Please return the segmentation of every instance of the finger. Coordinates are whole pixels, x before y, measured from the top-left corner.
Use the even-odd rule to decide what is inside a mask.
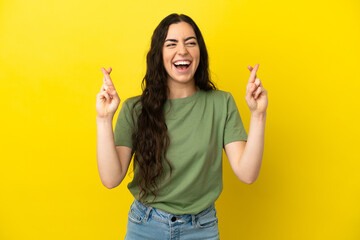
[[[253,85],[256,85],[257,86],[255,82],[251,82],[249,81],[247,85],[246,92],[247,92],[251,89]],[[251,66],[250,65],[250,67],[251,67]]]
[[[257,78],[256,74],[259,67],[259,63],[258,65],[257,63],[251,71],[250,77],[249,78],[249,82],[255,82],[256,76]]]
[[[110,77],[108,71],[106,71],[102,66],[101,71],[103,72],[104,76],[103,80],[105,84],[109,87],[111,86],[114,87],[114,86]],[[110,68],[109,68],[110,70],[112,69]]]
[[[260,64],[256,64],[254,68],[251,70],[251,75],[250,73],[249,81],[247,82],[251,83],[255,82],[256,77],[256,73],[258,69],[259,65]]]
[[[250,71],[250,73],[253,69],[254,68],[249,65],[248,68]],[[256,75],[255,76],[256,78]]]
[[[107,102],[110,103],[111,102],[111,98],[107,92],[102,92],[101,95],[104,100],[105,98]]]
[[[101,69],[103,72],[103,70],[109,74],[111,73],[112,69],[110,66],[106,71],[106,69],[102,67]]]
[[[100,92],[107,91],[108,93],[110,89],[110,91],[115,89],[113,88],[115,87],[110,86],[110,87],[105,84],[107,83],[103,83],[102,88],[101,86]]]
[[[100,92],[106,91],[108,88],[105,83],[101,86]]]
[[[101,103],[107,100],[106,99],[102,94],[103,93],[98,93],[96,98],[96,102],[100,102]]]
[[[246,89],[246,93],[250,92],[250,90],[253,86],[255,84],[251,83],[248,83]]]
[[[248,86],[247,91],[247,95],[252,95],[257,88],[256,84],[252,83],[249,83]]]
[[[254,83],[256,86],[256,88],[254,92],[253,93],[254,96],[256,96],[256,94],[257,94],[259,90],[257,89],[262,88],[262,85],[260,79],[256,78],[255,82]]]
[[[254,94],[253,94],[256,89],[256,85],[254,83],[250,83],[249,86],[249,88],[247,92],[245,97],[246,101],[253,101],[254,99]]]
[[[118,96],[116,90],[112,88],[108,88],[106,92],[111,96],[109,97],[114,97]]]
[[[261,93],[262,93],[263,89],[262,87],[258,87],[255,92],[254,94],[254,98],[257,99]]]
[[[106,92],[101,92],[97,94],[97,99],[98,99],[102,100],[107,99]]]
[[[262,86],[261,85],[261,83],[260,79],[256,78],[255,83],[257,86],[258,87]]]
[[[105,76],[107,71],[103,68],[101,68],[101,70],[104,76],[103,77],[103,84],[105,87],[105,91],[107,88],[106,80],[106,76]]]

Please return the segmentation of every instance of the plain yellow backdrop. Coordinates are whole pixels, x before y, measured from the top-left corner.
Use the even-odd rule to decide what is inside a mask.
[[[141,93],[140,83],[145,72],[145,57],[150,45],[152,32],[161,20],[170,13],[185,13],[193,18],[203,33],[208,49],[212,78],[219,89],[231,92],[236,100],[245,128],[249,130],[250,112],[245,100],[246,85],[249,77],[248,65],[259,64],[258,76],[269,93],[263,162],[259,178],[251,186],[237,180],[224,154],[224,191],[216,202],[221,239],[275,240],[286,239],[360,239],[359,113],[360,49],[360,2],[356,0],[332,1],[268,1],[264,0],[216,1],[144,1],[88,1],[64,0],[49,1],[1,0],[0,5],[0,94],[1,126],[0,151],[1,155],[0,178],[0,240],[27,239],[123,239],[125,235],[128,211],[133,198],[126,186],[132,176],[128,175],[119,187],[109,190],[102,185],[98,174],[96,160],[96,96],[102,85],[101,67],[113,67],[112,79],[122,100]]]

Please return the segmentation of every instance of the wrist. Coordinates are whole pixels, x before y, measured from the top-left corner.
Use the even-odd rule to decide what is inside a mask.
[[[261,120],[265,120],[266,118],[267,113],[266,111],[264,112],[259,113],[253,112],[251,114],[251,119]]]
[[[96,122],[102,124],[106,124],[110,123],[112,124],[113,119],[112,115],[111,117],[102,117],[96,116]]]

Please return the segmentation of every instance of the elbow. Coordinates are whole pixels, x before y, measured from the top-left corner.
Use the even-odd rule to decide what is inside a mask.
[[[258,178],[254,178],[252,179],[248,179],[245,183],[249,185],[253,184],[256,180]]]
[[[250,185],[254,183],[256,181],[247,181],[246,184]]]
[[[108,185],[103,184],[106,188],[111,189],[115,188],[117,186],[115,185],[110,185],[106,184]]]
[[[252,179],[248,179],[240,178],[238,177],[240,181],[246,184],[250,184],[249,185],[255,182],[256,181]]]
[[[109,189],[112,189],[120,185],[123,180],[125,176],[122,174],[119,175],[114,178],[112,178],[108,176],[104,177],[104,176],[102,177],[100,176],[101,181],[104,186]]]
[[[121,182],[117,183],[113,182],[102,181],[102,183],[106,188],[111,189],[112,189],[118,186],[118,184],[119,186]]]
[[[111,189],[115,187],[114,185],[108,183],[102,182],[103,186],[104,186],[108,189]]]
[[[235,174],[240,181],[246,184],[250,184],[249,185],[253,183],[255,180],[255,179],[245,177],[240,174]]]
[[[242,174],[236,174],[236,175],[240,181],[246,184],[250,184],[249,185],[254,183],[255,182],[257,178],[255,177],[245,176]]]
[[[118,186],[118,184],[116,185],[117,184],[110,185],[112,184],[103,184],[106,188],[111,189],[112,189]]]
[[[239,178],[242,182],[249,185],[253,184],[256,180],[256,178],[252,177],[241,177],[243,178]]]

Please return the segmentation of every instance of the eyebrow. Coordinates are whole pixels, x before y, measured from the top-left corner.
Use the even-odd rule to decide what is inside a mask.
[[[187,38],[186,37],[185,42],[191,39],[195,39],[196,41],[196,37],[192,36],[191,36]],[[166,39],[165,42],[169,41],[172,42],[178,42],[178,40],[174,39]]]

